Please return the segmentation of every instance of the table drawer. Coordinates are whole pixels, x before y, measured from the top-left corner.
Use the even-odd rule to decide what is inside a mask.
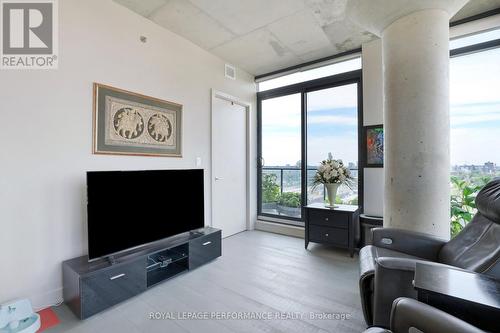
[[[200,266],[220,256],[221,256],[221,232],[219,231],[214,233],[202,236],[198,238],[194,239],[189,242],[189,270]]]
[[[146,280],[146,259],[141,259],[130,263],[122,264],[117,267],[111,268],[98,273],[87,276],[81,278],[82,306],[82,320],[123,301],[145,291],[147,287]]]
[[[309,239],[314,242],[323,243],[327,243],[342,246],[348,246],[348,230],[342,228],[322,227],[324,226],[309,225]]]
[[[309,210],[308,219],[309,224],[321,226],[340,228],[348,228],[349,224],[349,215],[338,212],[330,211],[325,211],[312,209]]]

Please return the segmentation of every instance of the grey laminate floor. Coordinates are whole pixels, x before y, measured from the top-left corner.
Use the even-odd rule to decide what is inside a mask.
[[[328,247],[311,244],[309,251],[305,251],[302,239],[255,231],[249,231],[224,239],[222,257],[200,268],[172,279],[120,305],[84,321],[78,321],[67,307],[63,305],[55,309],[62,323],[48,332],[197,332],[212,332],[216,333],[235,332],[257,333],[262,332],[294,332],[298,333],[317,332],[362,332],[365,326],[362,317],[358,288],[358,257],[350,258],[347,252]],[[179,316],[186,316],[193,312],[197,315],[207,311],[209,316],[231,313],[231,316],[293,316],[301,318],[287,319],[252,319],[240,320],[232,319],[192,320],[180,319]],[[151,320],[149,315],[154,312],[168,313],[172,319]],[[338,313],[348,314],[347,319],[332,318]],[[331,317],[322,319],[313,318],[311,314]]]

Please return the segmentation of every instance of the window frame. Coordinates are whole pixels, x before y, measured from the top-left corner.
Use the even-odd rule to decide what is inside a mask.
[[[363,134],[363,104],[362,69],[351,71],[313,80],[302,82],[257,93],[257,219],[267,221],[300,226],[304,226],[305,220],[305,212],[304,205],[307,201],[307,93],[330,88],[351,84],[357,84],[358,104],[358,199],[358,205],[362,212],[364,191],[364,172],[365,164],[363,150],[367,144],[363,142],[362,136]],[[302,206],[300,218],[281,216],[262,212],[262,173],[263,169],[262,162],[262,101],[267,99],[286,96],[286,95],[301,93],[301,166],[300,170],[301,174],[301,198]]]
[[[479,43],[450,50],[450,58],[467,55],[479,52],[481,52],[500,47],[500,39],[495,39],[488,41]],[[460,37],[455,38],[459,40]]]
[[[262,181],[262,100],[297,93],[301,93],[301,160],[306,162],[301,165],[301,197],[302,203],[306,203],[307,195],[307,106],[307,92],[335,87],[347,84],[354,83],[358,83],[358,205],[363,212],[364,188],[364,169],[368,167],[366,164],[364,153],[366,146],[363,135],[364,128],[363,117],[362,69],[338,74],[331,76],[304,82],[260,92],[257,92],[257,218],[261,220],[280,223],[304,226],[304,209],[302,207],[301,218],[286,217],[270,214],[262,213],[262,195],[261,191]],[[493,40],[450,50],[450,58],[489,50],[500,47],[500,39]],[[283,70],[265,74],[255,78],[258,79],[274,74],[285,73],[290,70],[302,67],[304,64]],[[473,17],[452,23],[450,27],[476,20],[484,15],[480,17]],[[483,16],[486,17],[496,14],[500,11],[490,14]],[[360,49],[351,51],[353,53],[360,52]]]

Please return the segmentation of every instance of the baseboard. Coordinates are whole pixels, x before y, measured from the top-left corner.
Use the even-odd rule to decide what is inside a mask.
[[[255,229],[257,230],[275,233],[294,237],[303,238],[305,237],[305,232],[303,227],[281,224],[282,223],[271,222],[267,221],[257,220],[255,224]]]
[[[39,294],[34,295],[29,298],[35,311],[38,311],[42,309],[47,308],[54,305],[59,304],[63,301],[63,287],[56,289]]]

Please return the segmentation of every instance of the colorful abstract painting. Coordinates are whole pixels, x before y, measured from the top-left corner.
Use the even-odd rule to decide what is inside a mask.
[[[382,167],[384,159],[383,160],[384,152],[384,133],[382,124],[381,125],[373,126],[366,127],[365,131],[366,135],[366,162],[367,166],[372,167]]]

